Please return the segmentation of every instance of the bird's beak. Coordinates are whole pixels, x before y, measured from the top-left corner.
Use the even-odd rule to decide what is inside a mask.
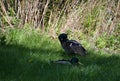
[[[84,65],[80,62],[78,62],[78,65]]]

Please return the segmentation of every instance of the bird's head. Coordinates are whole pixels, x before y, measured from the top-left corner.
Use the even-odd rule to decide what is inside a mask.
[[[74,57],[70,60],[71,64],[76,65],[82,65],[84,64],[80,63],[78,58]]]
[[[67,38],[67,34],[63,33],[59,35],[58,38],[61,42],[64,42],[68,40]]]

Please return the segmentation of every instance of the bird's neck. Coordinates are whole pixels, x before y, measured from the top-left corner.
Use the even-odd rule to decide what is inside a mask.
[[[70,39],[65,39],[60,42],[63,43],[64,43],[68,41]]]

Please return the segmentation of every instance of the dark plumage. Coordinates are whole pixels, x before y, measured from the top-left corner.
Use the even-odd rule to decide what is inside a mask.
[[[55,63],[64,64],[75,65],[79,65],[79,64],[83,65],[83,64],[79,62],[78,58],[74,57],[70,60],[59,60],[55,61]]]
[[[73,54],[86,55],[87,53],[86,54],[86,49],[78,42],[75,40],[69,40],[67,36],[67,34],[63,33],[59,35],[58,38],[60,42],[62,47],[65,51],[67,54]]]

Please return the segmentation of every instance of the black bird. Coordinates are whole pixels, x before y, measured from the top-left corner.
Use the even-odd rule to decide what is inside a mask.
[[[59,35],[58,38],[60,42],[62,47],[65,51],[67,54],[77,54],[82,55],[82,56],[87,54],[87,52],[85,48],[78,42],[75,40],[69,40],[67,36],[67,34],[63,33]]]
[[[74,57],[70,60],[58,60],[54,62],[56,63],[63,64],[76,65],[83,65],[83,64],[79,62],[78,58]]]

